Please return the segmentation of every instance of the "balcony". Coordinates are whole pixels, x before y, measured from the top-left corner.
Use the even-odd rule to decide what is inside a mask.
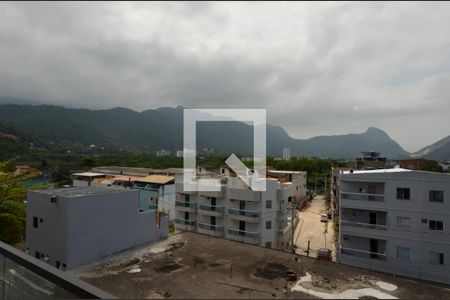
[[[261,199],[261,193],[252,191],[253,190],[238,189],[234,189],[230,188],[229,191],[229,197],[231,200],[240,201],[260,201]]]
[[[228,212],[231,218],[242,221],[253,222],[260,222],[260,218],[261,212],[259,211],[251,210],[247,210],[232,208],[228,208]]]
[[[195,226],[196,222],[195,220],[190,220],[178,218],[175,218],[175,223],[181,225],[191,226]]]
[[[224,207],[222,206],[213,205],[203,204],[199,204],[198,208],[200,213],[207,215],[219,217],[223,216],[224,211]]]
[[[368,201],[371,201],[384,202],[384,194],[371,194],[365,193],[345,192],[341,192],[341,199],[346,200]]]
[[[259,243],[260,239],[260,235],[259,232],[254,232],[236,229],[232,228],[228,228],[227,232],[230,236],[230,239],[236,240],[249,243]]]
[[[387,225],[385,224],[376,224],[364,223],[349,221],[345,220],[341,220],[341,225],[348,226],[358,227],[363,228],[370,229],[383,230],[387,230]]]
[[[340,249],[341,255],[346,255],[363,258],[379,260],[385,261],[386,259],[386,254],[384,253],[380,253],[372,252],[361,250],[341,247]]]
[[[34,298],[47,299],[70,298],[74,299],[83,298],[110,299],[115,299],[117,298],[89,284],[55,268],[44,262],[39,260],[0,241],[0,299],[29,299]]]
[[[223,235],[224,231],[224,226],[222,225],[215,225],[207,223],[199,223],[198,225],[199,229],[202,229],[210,232],[206,232],[208,233],[212,232],[216,235]]]
[[[200,196],[206,197],[210,197],[221,198],[223,197],[223,190],[219,190],[221,191],[201,191],[199,192]]]
[[[159,207],[155,204],[151,203],[149,205],[149,209],[152,210],[157,210],[158,208]]]
[[[188,202],[182,201],[175,201],[176,210],[190,212],[196,212],[197,208],[197,203]]]

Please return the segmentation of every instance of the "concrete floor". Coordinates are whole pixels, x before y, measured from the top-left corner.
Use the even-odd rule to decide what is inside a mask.
[[[123,252],[96,263],[70,271],[78,277],[120,298],[218,299],[231,298],[248,299],[305,298],[310,299],[315,296],[325,298],[351,298],[355,295],[360,295],[362,291],[370,291],[369,296],[383,293],[384,297],[433,299],[440,298],[450,298],[450,289],[422,282],[356,268],[274,250],[194,233],[187,232],[171,236],[167,240]],[[385,286],[397,286],[395,290],[390,291],[380,287],[380,282]],[[288,272],[294,276],[291,280],[287,278]]]
[[[323,196],[316,196],[312,201],[310,206],[304,211],[298,213],[299,221],[294,235],[297,248],[296,254],[306,255],[305,251],[308,249],[308,241],[310,241],[310,257],[317,257],[317,250],[321,248],[328,248],[332,250],[334,260],[335,258],[334,231],[331,219],[326,223],[320,222],[320,215],[326,212],[325,204],[325,200]]]

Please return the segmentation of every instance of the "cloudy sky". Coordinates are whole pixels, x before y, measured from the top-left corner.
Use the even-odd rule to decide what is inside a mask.
[[[164,3],[66,3],[60,4],[38,3],[4,3],[0,4],[0,96],[33,99],[40,102],[73,107],[104,109],[120,106],[140,111],[150,108],[181,105],[193,108],[267,108],[269,122],[283,126],[293,137],[304,138],[312,136],[363,132],[371,125],[384,130],[407,150],[412,151],[450,134],[450,3]]]

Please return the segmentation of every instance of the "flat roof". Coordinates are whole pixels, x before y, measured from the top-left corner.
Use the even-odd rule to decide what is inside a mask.
[[[353,172],[351,173],[350,170],[343,171],[343,174],[365,174],[380,173],[392,173],[405,172],[409,172],[413,171],[409,169],[397,168],[391,168],[389,169],[383,169],[365,170],[353,170]]]
[[[156,175],[150,175],[148,176],[136,179],[137,182],[141,182],[159,184],[166,184],[170,182],[175,180],[175,178],[174,176]]]
[[[57,196],[66,197],[79,197],[95,195],[111,194],[124,193],[136,192],[136,190],[125,189],[119,188],[111,188],[99,186],[86,186],[82,187],[71,187],[65,188],[49,189],[33,190],[29,192],[34,193],[39,193]]]
[[[277,298],[314,298],[314,293],[327,294],[328,298],[350,298],[351,289],[369,289],[380,298],[415,298],[422,297],[450,298],[450,290],[441,286],[428,283],[380,273],[284,252],[223,239],[192,232],[171,235],[167,240],[123,252],[96,263],[80,267],[69,272],[95,286],[120,298],[181,298],[185,299],[234,298],[272,299]],[[396,290],[388,290],[394,286]]]
[[[289,174],[299,174],[307,172],[305,171],[300,171],[284,170],[274,170],[270,169],[272,170],[267,170],[267,173],[272,173]]]
[[[90,177],[105,176],[105,174],[104,173],[88,172],[80,172],[78,173],[72,173],[73,176],[79,176]]]

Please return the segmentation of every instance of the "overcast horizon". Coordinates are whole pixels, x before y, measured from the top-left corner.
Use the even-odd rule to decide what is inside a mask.
[[[161,107],[218,108],[267,108],[268,123],[281,126],[294,138],[363,132],[371,126],[383,129],[407,151],[414,152],[449,135],[450,95],[450,36],[447,32],[450,27],[450,3],[93,3],[17,3],[1,2],[0,8],[0,97],[15,97],[47,104],[94,109],[107,109],[120,106],[139,111]]]

